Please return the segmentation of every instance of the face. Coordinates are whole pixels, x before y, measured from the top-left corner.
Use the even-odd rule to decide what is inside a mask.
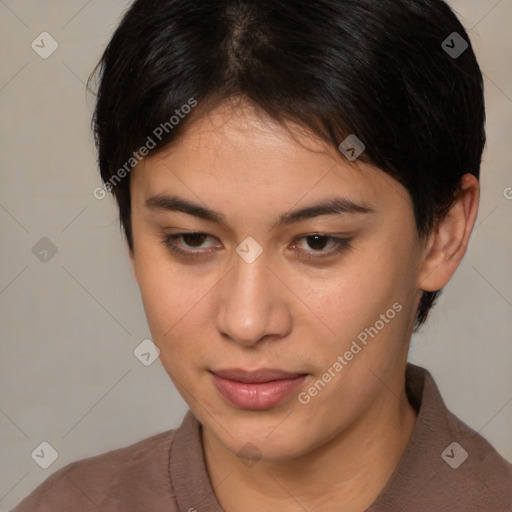
[[[231,453],[253,444],[265,460],[287,460],[308,453],[364,419],[369,422],[375,409],[398,402],[388,387],[401,386],[414,314],[420,298],[418,282],[422,248],[416,233],[412,205],[406,190],[384,172],[357,162],[353,163],[303,130],[285,129],[247,107],[224,105],[193,123],[172,147],[145,160],[131,175],[132,215],[134,251],[131,257],[151,332],[165,369],[199,421]]]

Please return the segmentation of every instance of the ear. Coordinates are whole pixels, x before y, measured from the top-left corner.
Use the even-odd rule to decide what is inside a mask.
[[[438,291],[446,285],[456,270],[465,253],[478,212],[479,197],[480,193],[478,179],[470,174],[465,174],[461,179],[460,187],[457,193],[453,204],[446,216],[439,222],[436,228],[427,241],[424,251],[424,256],[417,286],[424,291]]]

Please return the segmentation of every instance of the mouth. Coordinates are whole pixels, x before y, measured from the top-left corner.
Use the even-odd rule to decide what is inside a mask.
[[[300,373],[295,373],[274,369],[265,369],[254,371],[248,371],[240,369],[225,369],[221,370],[210,371],[215,386],[222,396],[232,405],[238,408],[248,410],[263,410],[272,408],[283,401],[298,387],[303,383],[308,374]]]

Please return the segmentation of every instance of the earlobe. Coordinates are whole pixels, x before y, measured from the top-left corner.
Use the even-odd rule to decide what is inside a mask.
[[[438,291],[446,285],[458,267],[465,253],[478,212],[479,194],[479,184],[477,178],[469,173],[462,177],[460,187],[453,204],[446,216],[440,221],[425,245],[424,258],[419,276],[418,287],[425,291]]]

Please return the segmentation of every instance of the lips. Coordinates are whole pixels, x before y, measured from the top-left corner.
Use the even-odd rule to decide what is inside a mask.
[[[271,369],[266,369],[254,371],[248,371],[240,369],[224,369],[212,371],[213,382],[220,393],[230,404],[240,409],[255,410],[270,409],[285,400],[305,379],[308,374],[293,373],[281,370]]]

